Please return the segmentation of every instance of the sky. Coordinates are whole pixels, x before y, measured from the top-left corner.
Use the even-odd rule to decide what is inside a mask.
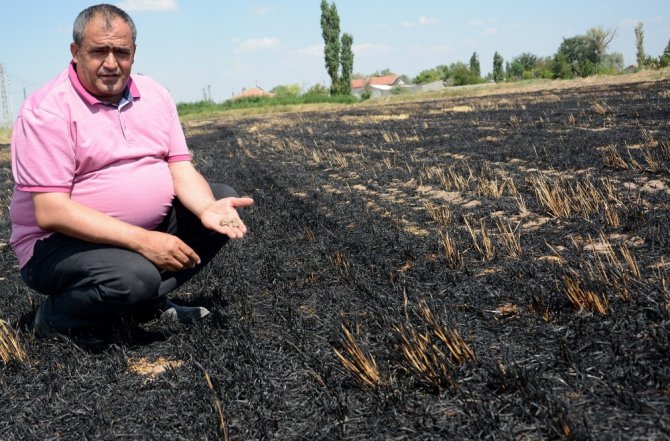
[[[626,65],[635,63],[636,54],[634,28],[639,21],[643,23],[645,53],[654,56],[660,55],[670,39],[670,1],[664,0],[497,0],[414,0],[410,2],[371,0],[329,0],[337,6],[342,31],[351,34],[354,40],[354,73],[368,75],[385,69],[412,77],[424,70],[459,61],[468,63],[474,51],[478,54],[483,76],[491,71],[493,56],[497,50],[507,62],[526,51],[539,56],[553,56],[564,38],[584,34],[589,28],[598,27],[617,32],[608,49],[623,54]],[[283,1],[279,0],[110,0],[131,15],[138,29],[137,50],[133,72],[151,76],[167,87],[176,102],[198,101],[207,96],[220,103],[243,89],[259,86],[268,91],[279,85],[297,84],[306,89],[318,83],[330,86],[330,80],[325,69],[320,22],[320,0]],[[71,57],[69,51],[72,24],[78,12],[98,1],[70,0],[0,0],[0,61],[8,78],[8,96],[12,114],[16,114],[24,98],[66,68]]]

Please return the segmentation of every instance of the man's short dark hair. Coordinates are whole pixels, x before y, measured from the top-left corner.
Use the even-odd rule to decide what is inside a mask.
[[[91,6],[81,11],[75,20],[73,28],[73,41],[77,46],[81,46],[83,39],[85,27],[96,15],[101,14],[105,22],[105,26],[111,26],[111,23],[115,18],[119,18],[128,24],[131,30],[133,43],[136,41],[137,31],[134,23],[130,16],[123,10],[113,5],[107,4],[100,4]]]

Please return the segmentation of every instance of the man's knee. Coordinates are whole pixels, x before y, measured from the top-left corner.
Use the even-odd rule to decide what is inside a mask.
[[[102,283],[100,287],[102,294],[105,298],[104,300],[128,305],[139,305],[149,303],[157,299],[161,280],[160,271],[149,261],[139,254],[135,255],[133,254],[119,264],[110,276],[106,283]]]
[[[225,184],[217,183],[209,183],[210,187],[214,196],[216,200],[228,197],[239,197],[237,192],[231,187]]]

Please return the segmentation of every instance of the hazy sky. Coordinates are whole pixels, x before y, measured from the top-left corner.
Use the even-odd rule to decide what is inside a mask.
[[[507,62],[524,51],[547,57],[555,53],[563,38],[585,33],[591,27],[599,26],[617,31],[609,51],[622,52],[626,64],[635,63],[635,23],[643,21],[646,53],[659,56],[670,40],[670,0],[530,0],[486,1],[415,0],[408,2],[369,0],[335,0],[343,31],[354,36],[354,73],[369,74],[386,68],[413,77],[423,70],[458,61],[468,63],[473,51],[478,53],[483,74],[490,73],[494,51],[498,51]],[[126,0],[114,3],[129,12],[138,27],[138,49],[133,72],[152,76],[167,87],[178,102],[202,100],[204,89],[208,87],[214,100],[221,101],[240,91],[258,84],[268,91],[277,85],[298,84],[306,88],[318,83],[330,84],[323,62],[323,43],[320,27],[320,0],[298,1],[262,0]],[[78,0],[0,0],[0,60],[10,78],[9,95],[14,113],[18,110],[25,93],[29,94],[68,66],[72,22],[79,11],[96,2]]]

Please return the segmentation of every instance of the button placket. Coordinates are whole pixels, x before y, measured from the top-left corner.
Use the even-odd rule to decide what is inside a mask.
[[[126,103],[125,103],[120,106],[119,106],[117,110],[119,122],[120,127],[124,137],[128,143],[130,142],[128,129],[127,127],[125,113],[123,110],[126,105]]]

